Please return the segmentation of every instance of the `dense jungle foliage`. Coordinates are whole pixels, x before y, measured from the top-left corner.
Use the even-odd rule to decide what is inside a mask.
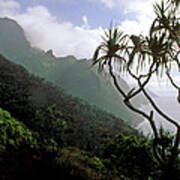
[[[151,142],[138,134],[138,132],[130,127],[120,119],[97,108],[89,105],[85,102],[77,98],[72,97],[62,90],[41,79],[29,74],[23,67],[16,65],[0,56],[0,105],[1,103],[0,114],[0,178],[4,180],[26,179],[30,180],[39,178],[52,179],[62,179],[103,180],[142,180],[161,179],[162,169],[153,157],[151,146]]]
[[[0,103],[2,108],[8,111],[16,118],[26,124],[29,129],[36,131],[40,131],[41,135],[47,138],[54,137],[57,142],[59,142],[66,139],[66,143],[69,145],[77,145],[81,148],[86,149],[98,149],[104,138],[113,136],[119,131],[127,135],[130,134],[137,134],[137,132],[127,125],[120,119],[97,108],[97,107],[88,105],[85,101],[75,98],[49,83],[28,73],[23,67],[14,64],[6,60],[0,55],[0,70],[1,74],[0,79],[1,84],[0,89]],[[63,134],[61,133],[63,128],[65,129]]]
[[[49,83],[28,73],[23,67],[16,65],[0,56],[0,102],[1,106],[0,113],[0,159],[2,167],[0,172],[3,179],[9,179],[22,178],[29,173],[28,178],[31,179],[39,173],[42,175],[45,169],[51,169],[55,174],[58,173],[57,177],[65,176],[67,170],[68,177],[69,174],[76,175],[85,179],[89,176],[91,180],[91,174],[100,179],[103,177],[113,176],[111,173],[107,176],[107,170],[101,159],[94,157],[100,154],[102,146],[107,138],[113,138],[119,131],[125,135],[133,134],[138,136],[137,132],[127,125],[120,119],[97,108],[77,98],[72,97],[63,91]],[[66,147],[74,147],[69,149]]]
[[[0,179],[5,180],[59,179],[100,180],[180,180],[180,163],[179,152],[180,126],[172,120],[168,120],[177,126],[177,134],[173,136],[162,129],[158,130],[153,122],[153,110],[149,116],[145,115],[150,122],[154,131],[155,138],[146,138],[141,135],[135,130],[128,126],[122,119],[116,117],[111,114],[101,110],[95,106],[91,106],[86,102],[78,98],[73,97],[60,88],[30,74],[22,67],[14,64],[0,55]],[[154,71],[150,70],[147,74],[140,77],[135,77],[139,82],[140,88],[137,92],[143,91],[146,96],[151,101],[140,81],[142,77],[149,77],[158,69],[159,65],[167,65],[168,60],[175,56],[179,66],[179,62],[177,58],[179,54],[179,26],[179,19],[176,15],[176,11],[180,1],[178,0],[167,0],[167,8],[164,5],[164,1],[154,6],[157,17],[153,23],[150,32],[150,39],[131,35],[130,39],[134,45],[134,50],[128,51],[129,59],[127,66],[130,67],[135,54],[142,52],[155,57],[151,67],[157,65]],[[50,59],[56,59],[51,51],[44,53],[30,48],[30,44],[22,34],[23,30],[14,24],[8,18],[2,20],[8,23],[8,28],[1,28],[1,37],[5,37],[7,30],[13,29],[12,34],[15,38],[10,44],[5,38],[4,43],[0,52],[10,53],[19,62],[24,61],[24,65],[30,67],[32,71],[42,70],[41,73],[47,74],[51,71],[49,67],[50,64],[55,65],[55,61],[49,63]],[[115,40],[120,37],[116,28],[113,31],[110,27],[109,32],[109,40],[98,47],[95,53],[94,64],[101,62],[100,67],[105,65],[108,60],[110,74],[118,91],[125,97],[124,102],[132,109],[141,113],[137,107],[132,107],[129,100],[132,95],[134,88],[127,94],[121,90],[113,72],[111,61],[113,57],[117,57],[118,45]],[[167,72],[166,72],[172,83],[179,91],[177,100],[180,101],[180,89],[172,80],[167,66]],[[98,53],[101,48],[109,55],[102,58],[98,58]],[[154,36],[153,33],[164,29],[163,33],[159,33]],[[62,72],[62,84],[66,82]],[[42,55],[38,61],[34,52],[37,52],[38,57]],[[178,46],[177,53],[171,54]],[[172,56],[163,56],[168,52]],[[140,60],[144,59],[144,56],[140,56]],[[164,33],[169,33],[167,38]],[[170,47],[175,43],[175,48]],[[106,44],[108,49],[103,49]],[[169,2],[173,5],[172,7],[168,4]],[[21,41],[18,45],[17,39]],[[166,14],[167,9],[171,10]],[[115,38],[111,38],[113,33]],[[20,49],[24,45],[24,50]],[[47,68],[45,72],[43,66]],[[33,64],[30,60],[34,59]]]
[[[97,108],[97,107],[88,105],[87,103],[77,98],[71,96],[55,87],[51,84],[28,73],[24,68],[6,60],[3,56],[0,56],[0,102],[1,106],[0,113],[0,162],[1,166],[0,175],[1,179],[31,179],[39,177],[44,178],[59,179],[57,178],[72,179],[78,178],[83,180],[86,179],[108,180],[113,179],[146,179],[153,176],[154,169],[159,166],[153,160],[150,142],[138,134],[138,132],[127,125],[120,119]]]

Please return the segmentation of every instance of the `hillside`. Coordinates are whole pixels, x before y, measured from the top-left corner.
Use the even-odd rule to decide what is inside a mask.
[[[138,132],[130,127],[120,119],[97,108],[98,107],[88,105],[85,101],[71,96],[59,88],[29,73],[21,66],[13,63],[0,56],[0,150],[0,179],[11,180],[21,180],[25,179],[30,180],[39,178],[42,179],[68,179],[72,180],[76,179],[85,180],[103,180],[140,179],[145,180],[152,174],[153,176],[154,166],[150,145],[147,140],[139,136]]]
[[[101,110],[98,107],[90,105],[85,101],[67,94],[65,91],[51,83],[28,72],[25,68],[10,61],[0,55],[0,162],[1,166],[0,171],[0,179],[7,180],[25,180],[39,179],[100,180],[136,180],[159,179],[161,168],[157,163],[152,153],[151,141],[139,135],[138,132],[129,126],[120,118],[118,118],[111,114]],[[18,62],[25,62],[28,66],[32,63],[31,69],[36,64],[36,69],[43,70],[45,65],[47,71],[41,71],[46,75],[51,72],[49,66],[56,65],[55,61],[62,62],[56,58],[50,64],[50,58],[53,58],[51,51],[42,56],[42,58],[49,56],[48,61],[17,59]],[[87,68],[87,61],[79,62],[72,57],[68,57],[69,61],[67,59],[63,64],[68,66],[64,70],[71,64],[75,63],[70,71],[74,73],[81,78],[81,73],[76,73],[76,67],[79,72],[79,66]],[[71,80],[71,76],[66,73],[61,80]],[[104,81],[97,76],[101,85],[94,86],[94,88],[100,87],[102,89]],[[91,83],[91,75],[87,76],[83,75],[87,81],[90,78],[87,84]],[[69,88],[77,85],[70,82]],[[40,52],[32,49],[29,53]],[[106,88],[111,85],[106,84]],[[89,85],[93,87],[94,83]],[[64,75],[61,75],[58,79]]]
[[[0,89],[0,100],[1,108],[9,111],[12,115],[14,117],[20,120],[27,125],[28,128],[36,131],[40,129],[44,137],[49,137],[54,136],[55,140],[59,141],[61,132],[61,125],[60,121],[65,121],[67,124],[67,128],[63,136],[70,145],[78,145],[82,148],[85,149],[89,148],[98,149],[104,138],[114,136],[116,133],[121,132],[126,135],[131,134],[137,134],[137,132],[128,126],[120,119],[112,115],[105,112],[94,106],[89,105],[80,99],[72,97],[59,88],[57,88],[51,84],[29,74],[24,68],[13,63],[0,56],[0,80],[1,84]]]
[[[91,62],[86,60],[82,60],[78,61],[75,57],[71,56],[66,57],[62,58],[57,58],[53,56],[53,52],[51,50],[47,52],[42,51],[36,48],[31,47],[25,36],[23,29],[14,21],[6,18],[2,19],[1,17],[0,22],[0,53],[7,58],[16,63],[22,65],[30,72],[36,75],[52,82],[56,85],[63,88],[69,93],[73,95],[81,98],[85,100],[89,103],[97,106],[106,111],[113,113],[117,116],[120,117],[133,126],[138,124],[143,121],[141,118],[126,108],[122,102],[122,99],[116,91],[110,82],[109,83],[105,80],[98,73],[97,75],[96,69],[91,67]],[[121,80],[121,84],[124,88],[128,89],[127,83],[123,80]],[[137,105],[140,106],[144,103],[141,97],[138,101]]]

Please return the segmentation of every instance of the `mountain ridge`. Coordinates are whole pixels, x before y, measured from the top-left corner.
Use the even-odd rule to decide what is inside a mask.
[[[9,61],[0,55],[0,80],[1,84],[0,89],[0,107],[10,112],[13,116],[23,123],[30,129],[34,131],[40,131],[44,137],[48,138],[53,135],[58,143],[62,128],[59,125],[59,121],[64,121],[68,124],[64,136],[69,144],[76,143],[85,149],[89,146],[87,141],[92,145],[91,149],[96,148],[92,146],[99,146],[106,136],[113,136],[117,133],[120,132],[124,134],[138,134],[136,130],[135,130],[125,123],[122,119],[118,118],[113,115],[103,111],[96,107],[90,105],[86,102],[78,98],[72,96],[48,82],[28,73],[26,69],[21,66]]]
[[[135,126],[144,120],[134,113],[133,113],[123,104],[121,96],[117,93],[110,81],[107,87],[107,81],[102,78],[91,65],[90,61],[82,60],[78,60],[73,56],[62,57],[58,57],[52,56],[53,52],[51,50],[48,54],[42,50],[32,47],[26,38],[23,29],[19,26],[17,22],[13,20],[5,18],[0,18],[0,53],[8,59],[18,64],[22,65],[30,72],[40,77],[52,82],[61,87],[74,96],[80,97],[88,102],[97,106],[122,118],[127,122],[133,126]],[[128,86],[124,80],[122,80],[121,85]]]

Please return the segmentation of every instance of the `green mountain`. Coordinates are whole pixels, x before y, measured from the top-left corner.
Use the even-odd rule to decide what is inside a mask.
[[[136,125],[142,121],[140,117],[133,113],[127,108],[126,108],[122,102],[122,99],[116,91],[116,90],[112,85],[110,81],[104,80],[104,78],[97,73],[95,68],[91,66],[91,62],[87,60],[77,60],[75,57],[71,56],[60,58],[55,57],[52,51],[45,52],[37,48],[31,47],[30,43],[26,39],[23,29],[14,21],[10,19],[4,18],[0,18],[0,54],[1,54],[12,61],[23,66],[30,72],[51,82],[64,89],[69,93],[73,95],[81,98],[85,100],[89,103],[97,106],[106,111],[110,112],[123,119],[133,126]],[[121,79],[121,84],[124,88],[128,90],[129,88],[126,82]],[[140,107],[145,101],[140,97],[137,104]]]
[[[45,81],[30,74],[22,67],[6,60],[4,57],[0,56],[0,107],[8,111],[16,118],[21,121],[31,130],[40,132],[43,137],[47,139],[52,137],[57,142],[61,144],[62,139],[65,140],[68,145],[77,145],[83,149],[97,149],[106,137],[111,137],[120,132],[127,135],[132,134],[136,134],[138,133],[120,119],[99,109],[99,108],[90,105],[80,99],[72,97],[62,90]],[[62,136],[62,125],[68,126]]]
[[[111,152],[108,157],[103,158],[103,152],[106,151],[105,145],[107,141],[113,138],[119,133],[123,134],[124,142],[127,141],[128,147],[131,142],[124,135],[137,135],[132,138],[138,136],[138,132],[130,127],[120,119],[97,108],[88,104],[80,99],[72,97],[59,88],[29,73],[21,66],[9,61],[0,55],[0,156],[0,161],[1,165],[0,172],[0,179],[19,180],[27,179],[28,180],[37,179],[38,176],[42,179],[71,179],[92,180],[95,176],[97,180],[106,180],[119,179],[115,173],[116,165],[113,166],[113,169],[109,169],[111,162],[109,157],[114,157],[112,150],[116,152],[115,148],[108,147],[107,151]],[[131,157],[130,151],[126,152],[120,154],[125,157]],[[134,146],[139,145],[135,142],[132,142]],[[126,171],[119,174],[121,175]]]

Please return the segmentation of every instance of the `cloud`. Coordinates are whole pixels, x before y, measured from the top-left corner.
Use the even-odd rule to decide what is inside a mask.
[[[21,7],[20,3],[14,0],[0,0],[0,16],[2,17],[7,16],[16,20],[24,29],[28,39],[33,46],[37,46],[45,51],[49,49],[53,49],[55,55],[59,56],[74,55],[79,58],[88,58],[92,57],[93,52],[99,43],[99,39],[100,29],[91,29],[88,23],[88,19],[85,14],[82,18],[82,26],[76,26],[69,22],[62,22],[56,19],[49,11],[46,7],[42,6],[36,6],[28,8],[24,11],[20,13]],[[153,17],[152,3],[155,0],[136,0],[130,1],[120,0],[99,0],[97,1],[103,3],[107,8],[119,8],[119,10],[123,11],[125,17],[128,17],[119,23],[120,28],[125,32],[129,34],[147,33]],[[95,2],[96,0],[88,0],[91,2]],[[133,18],[129,18],[130,15],[134,17]]]
[[[147,1],[141,0],[133,0],[135,1],[124,3],[123,2],[124,10],[124,15],[131,15],[132,17],[131,19],[127,19],[122,22],[121,25],[122,29],[128,33],[131,34],[138,34],[142,33],[143,34],[147,34],[150,27],[153,19],[155,16],[153,10],[153,2],[154,4],[155,0],[145,0]],[[121,0],[124,2],[125,2],[125,0]],[[119,1],[120,3],[120,0]]]
[[[90,29],[90,25],[89,27],[87,16],[83,16],[82,19],[84,23],[84,26],[83,27],[87,29]]]
[[[20,4],[12,0],[7,1],[5,0],[1,0],[0,3],[0,12],[1,16],[6,16],[7,14],[12,15],[20,9]]]
[[[53,49],[55,55],[60,56],[74,55],[78,58],[88,58],[92,57],[93,52],[99,42],[99,29],[90,29],[86,15],[82,17],[82,26],[75,26],[70,22],[58,22],[56,18],[48,10],[48,9],[42,6],[37,6],[26,9],[24,13],[19,13],[20,6],[21,5],[14,1],[0,1],[0,10],[4,9],[0,13],[1,18],[5,16],[15,19],[23,28],[29,41],[31,42],[32,46],[36,46],[46,51],[49,49]]]
[[[157,2],[157,0],[135,0],[131,1],[123,0],[90,0],[88,1],[95,2],[100,2],[105,5],[105,7],[110,9],[111,11],[118,10],[116,11],[120,10],[124,15],[125,19],[119,23],[122,30],[129,34],[138,34],[142,33],[147,34],[149,28],[151,24],[153,17],[154,19],[153,4],[155,2]]]
[[[112,8],[113,8],[115,4],[115,1],[113,0],[99,0],[107,6],[105,7]]]
[[[95,48],[96,48],[99,43],[99,35],[103,29],[101,28],[92,29],[89,25],[88,20],[86,13],[82,18],[82,26],[76,26],[69,22],[62,22],[52,15],[46,7],[42,6],[35,6],[22,11],[21,5],[14,0],[0,0],[0,17],[9,17],[15,20],[24,28],[27,38],[31,42],[32,46],[36,46],[46,51],[52,49],[55,55],[60,56],[73,55],[79,58],[91,58]],[[153,0],[135,0],[131,1],[119,0],[99,0],[97,2],[102,2],[106,7],[111,9],[116,8],[123,11],[125,17],[128,17],[119,23],[120,28],[127,33],[132,34],[147,33],[148,29],[151,24],[154,15],[152,7]],[[170,91],[171,87],[165,78],[160,85],[160,93]],[[159,88],[157,84],[157,79],[153,77],[153,81],[150,82],[151,88],[152,86],[157,92]],[[178,76],[175,76],[176,81],[178,82]],[[88,1],[97,1],[98,0],[90,0]]]
[[[123,0],[88,0],[91,2],[100,2],[106,6],[107,7],[113,9],[113,8],[117,8],[121,7],[121,10],[123,6],[123,9],[126,13],[129,9],[129,11],[140,12],[140,13],[143,12],[146,14],[151,11],[152,2],[153,3],[158,1],[156,0],[145,0],[147,1],[141,0],[135,0],[131,1]]]
[[[112,9],[113,8],[115,4],[114,5],[115,1],[116,0],[88,0],[88,2],[93,3],[103,3],[101,4],[105,5],[106,8],[108,8]]]

